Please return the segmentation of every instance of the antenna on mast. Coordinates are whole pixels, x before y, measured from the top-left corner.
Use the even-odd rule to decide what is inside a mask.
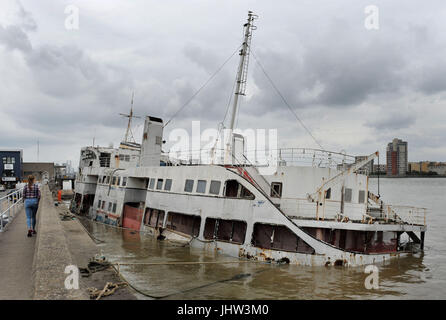
[[[246,91],[247,78],[248,72],[249,57],[252,37],[252,31],[258,29],[254,25],[254,20],[258,18],[252,11],[248,11],[248,16],[247,23],[244,24],[244,39],[242,44],[242,48],[239,53],[240,59],[237,75],[236,86],[234,94],[234,99],[231,119],[230,126],[231,132],[234,128],[234,125],[237,112],[238,104],[238,99],[240,95],[245,95]]]
[[[232,160],[234,143],[233,138],[233,134],[234,126],[236,118],[240,95],[245,95],[246,89],[248,70],[249,59],[252,35],[252,31],[256,30],[256,26],[254,26],[254,20],[258,18],[252,11],[248,11],[248,16],[247,23],[243,24],[244,32],[244,37],[241,49],[239,53],[240,57],[237,74],[233,105],[230,124],[229,129],[225,153],[225,163]]]
[[[131,131],[131,122],[133,118],[141,118],[138,116],[134,116],[133,113],[133,108],[134,92],[132,92],[131,105],[130,113],[128,114],[124,114],[120,113],[120,115],[125,117],[129,118],[128,123],[128,127],[127,127],[124,139],[123,143],[124,142],[132,142],[130,141],[129,140],[129,134],[130,132],[131,136],[132,139],[134,143],[135,141],[135,140]]]

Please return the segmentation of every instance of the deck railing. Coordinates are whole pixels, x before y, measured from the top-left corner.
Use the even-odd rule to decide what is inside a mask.
[[[11,193],[0,198],[0,232],[3,231],[7,223],[11,222],[12,219],[18,211],[23,203],[23,188]]]
[[[355,162],[355,157],[344,153],[327,151],[327,150],[307,148],[281,148],[277,149],[271,149],[265,150],[255,149],[247,150],[243,153],[246,158],[246,164],[265,166],[271,165],[284,166],[303,166],[322,167],[337,168],[341,170],[345,169]],[[225,158],[225,149],[197,149],[199,150],[177,151],[162,154],[169,158],[172,163],[187,165],[208,164],[228,164]]]
[[[386,216],[386,218],[390,218],[394,220],[398,221],[412,225],[417,225],[426,226],[426,217],[428,212],[428,208],[420,208],[411,206],[395,205],[384,205],[383,210]]]

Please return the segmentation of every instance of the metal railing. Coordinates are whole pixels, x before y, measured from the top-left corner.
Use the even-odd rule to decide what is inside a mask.
[[[327,151],[327,150],[307,148],[280,148],[276,149],[261,150],[259,149],[246,150],[244,154],[250,164],[255,165],[301,166],[323,167],[336,168],[342,170],[355,163],[355,157],[344,153]],[[169,159],[173,164],[189,165],[206,164],[228,164],[225,158],[225,149],[214,149],[182,150],[162,153],[162,155]]]
[[[19,210],[20,208],[19,206],[23,204],[23,189],[19,189],[15,191],[0,198],[0,232],[4,232],[3,231],[7,223],[11,222],[12,219]]]
[[[428,212],[428,208],[422,208],[410,206],[396,205],[384,205],[383,210],[385,214],[387,219],[391,218],[398,221],[411,225],[415,225],[426,226],[426,217]]]

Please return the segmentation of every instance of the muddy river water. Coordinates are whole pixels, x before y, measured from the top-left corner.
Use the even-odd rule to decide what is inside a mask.
[[[92,235],[102,241],[99,245],[101,251],[111,262],[130,263],[161,263],[150,265],[129,265],[120,267],[121,274],[136,288],[148,296],[137,294],[140,299],[156,298],[173,299],[446,299],[446,178],[418,178],[390,179],[380,178],[380,191],[383,200],[389,203],[426,207],[430,209],[427,220],[428,228],[426,234],[424,254],[419,254],[395,260],[386,265],[379,265],[379,289],[366,289],[365,280],[368,275],[364,271],[364,267],[349,268],[341,267],[308,267],[245,262],[229,263],[239,259],[218,254],[206,253],[201,250],[182,246],[165,241],[158,241],[150,236],[129,230],[119,229],[89,221],[82,221]],[[377,178],[370,179],[371,191],[377,193]],[[212,262],[204,264],[172,264],[177,261]]]

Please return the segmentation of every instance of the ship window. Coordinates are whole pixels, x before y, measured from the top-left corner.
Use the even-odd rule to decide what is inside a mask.
[[[108,210],[110,212],[112,207],[112,203],[110,202],[109,201]]]
[[[104,201],[102,201],[102,209],[105,209],[105,206],[106,202]]]
[[[365,192],[364,190],[360,190],[359,193],[358,198],[358,202],[360,203],[364,203],[365,201]]]
[[[314,249],[307,244],[289,229],[285,226],[273,225],[259,223],[255,223],[254,227],[252,239],[252,245],[258,247],[268,249],[303,253],[314,254]]]
[[[254,195],[247,189],[245,187],[241,186],[241,189],[240,198],[248,199],[252,200],[255,199]]]
[[[218,195],[220,191],[221,182],[220,181],[216,181],[212,180],[210,186],[209,193],[212,194]]]
[[[114,176],[112,181],[112,185],[115,185],[116,184],[117,178],[118,177]]]
[[[326,190],[325,193],[325,199],[330,199],[331,197],[331,188],[330,188]]]
[[[228,180],[226,181],[225,196],[228,197],[236,197],[238,196],[238,192],[239,184],[237,181],[238,180]]]
[[[163,179],[158,179],[156,189],[158,190],[162,190],[163,184]]]
[[[282,183],[280,182],[272,182],[271,185],[271,197],[278,198],[280,198],[282,195]]]
[[[150,180],[149,189],[154,189],[155,183],[156,178],[155,180],[155,178],[151,178]]]
[[[123,177],[122,182],[122,186],[126,186],[127,184],[127,177]]]
[[[193,188],[194,180],[187,179],[185,182],[185,184],[184,191],[187,192],[192,192]]]
[[[221,241],[226,241],[234,243],[243,244],[245,238],[247,225],[244,221],[231,220],[227,220],[211,218],[207,218],[205,224],[204,235],[203,233],[204,238],[209,240],[214,239]]]
[[[237,180],[227,180],[225,186],[225,192],[224,192],[226,197],[234,198],[255,199],[254,195],[247,189],[240,184]]]
[[[100,153],[99,162],[100,160],[100,167],[110,167],[110,162],[111,154],[109,153]]]
[[[101,200],[98,201],[98,206],[96,207],[100,208],[101,206]]]
[[[106,184],[109,184],[110,180],[110,176],[107,176],[106,179]]]
[[[170,191],[171,189],[172,183],[172,179],[166,179],[166,184],[165,182],[164,190]]]
[[[145,189],[148,189],[150,180],[150,178],[147,178],[145,181]]]
[[[156,136],[156,140],[155,143],[156,145],[160,145],[161,147],[162,143],[162,137],[160,136]]]
[[[117,205],[117,203],[113,203],[113,208],[112,209],[113,213],[116,213]]]
[[[194,237],[198,236],[200,228],[201,218],[200,216],[196,216],[179,213],[173,212],[168,212],[168,219],[166,224],[166,228],[187,234]]]
[[[144,220],[144,224],[149,226],[156,227],[162,227],[164,218],[165,211],[151,208],[146,208],[146,210]]]
[[[120,185],[121,177],[118,177],[117,180],[117,185],[119,186]]]
[[[352,200],[352,189],[350,188],[345,188],[344,197],[344,201],[347,202],[351,202]]]
[[[198,180],[197,185],[197,187],[196,192],[199,193],[205,193],[206,189],[206,180]]]

